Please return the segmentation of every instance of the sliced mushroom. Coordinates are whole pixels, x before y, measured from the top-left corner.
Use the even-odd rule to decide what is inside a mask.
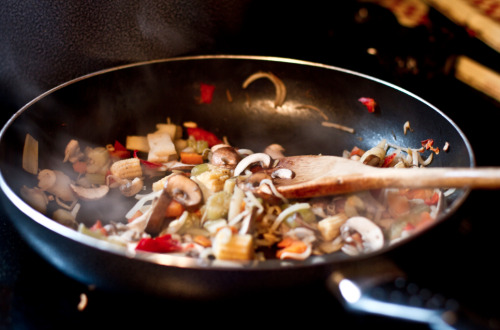
[[[76,230],[78,227],[78,222],[77,222],[73,213],[63,209],[58,209],[54,211],[52,215],[52,219],[61,224],[65,226]]]
[[[355,216],[348,219],[341,227],[341,234],[345,241],[349,243],[349,238],[353,232],[357,232],[362,236],[363,244],[360,250],[358,248],[358,252],[363,252],[365,253],[375,251],[382,248],[384,245],[384,236],[382,231],[380,227],[366,217],[359,216]],[[352,250],[345,249],[343,248],[344,251],[350,251]]]
[[[145,229],[146,232],[152,235],[158,235],[164,227],[166,225],[165,220],[165,216],[166,210],[168,206],[172,200],[172,197],[168,194],[166,190],[164,189],[158,198],[155,199],[152,204],[149,217]]]
[[[43,190],[49,193],[54,195],[64,201],[75,201],[75,196],[70,186],[73,182],[67,175],[60,171],[56,170],[44,169],[39,172],[38,177],[38,187]]]
[[[284,151],[285,151],[284,147],[278,144],[271,144],[265,148],[264,153],[268,154],[274,159],[279,159],[284,157]]]
[[[224,147],[230,147],[230,145],[228,144],[222,143],[217,144],[213,145],[210,149],[213,153],[214,152],[218,149]]]
[[[265,153],[254,153],[242,159],[237,165],[234,171],[234,176],[238,176],[242,174],[249,166],[256,163],[260,163],[261,164],[263,168],[268,168],[270,165],[272,160],[271,156]]]
[[[171,201],[175,200],[184,206],[185,210],[194,210],[199,207],[203,199],[202,193],[198,184],[183,174],[172,174],[166,181],[165,187],[162,191],[159,197],[154,200],[151,209],[149,218],[145,230],[148,233],[152,235],[158,235],[168,224],[165,217],[166,210]]]
[[[83,158],[84,156],[83,152],[81,150],[79,144],[77,140],[72,139],[67,145],[65,149],[65,156],[63,161],[65,162],[69,161],[69,162],[73,163]]]
[[[49,200],[47,196],[44,191],[37,187],[31,188],[26,187],[28,186],[23,186],[20,192],[26,202],[32,207],[38,211],[44,214],[46,213]]]
[[[193,210],[197,209],[202,202],[203,198],[202,192],[200,188],[197,183],[186,176],[182,174],[173,174],[167,179],[165,187],[166,192],[175,200],[180,203],[188,210]]]
[[[99,199],[105,196],[109,191],[109,187],[106,185],[101,185],[94,187],[84,187],[73,184],[70,184],[70,186],[73,191],[77,196],[79,199],[90,201]]]
[[[57,180],[56,172],[52,170],[46,169],[39,171],[38,178],[39,182],[38,183],[38,187],[43,190],[46,191],[50,190],[52,188],[56,185],[56,178]]]
[[[211,164],[227,168],[235,168],[240,161],[241,161],[242,157],[234,147],[228,146],[221,146],[215,149],[213,149],[210,161]]]

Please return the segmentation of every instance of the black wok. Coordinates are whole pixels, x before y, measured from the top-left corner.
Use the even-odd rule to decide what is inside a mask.
[[[311,258],[302,262],[267,261],[248,267],[215,264],[206,266],[192,259],[153,254],[147,257],[132,256],[108,243],[84,235],[61,225],[32,209],[17,195],[23,183],[33,185],[33,177],[21,170],[21,157],[25,136],[28,132],[40,142],[40,168],[48,167],[60,161],[66,143],[73,137],[101,146],[122,139],[127,135],[147,133],[158,123],[170,118],[171,122],[195,121],[201,126],[229,139],[236,146],[260,150],[270,143],[282,143],[288,155],[314,153],[338,155],[356,145],[363,148],[373,147],[382,139],[410,146],[419,146],[422,140],[432,138],[437,146],[450,145],[450,151],[439,153],[430,166],[451,166],[472,167],[476,163],[469,143],[458,127],[442,112],[418,97],[393,85],[358,73],[319,64],[280,58],[234,56],[199,56],[183,58],[174,58],[135,64],[97,72],[60,85],[30,102],[13,116],[1,131],[0,152],[0,183],[3,191],[2,201],[15,226],[30,245],[58,269],[81,282],[108,290],[143,292],[180,299],[204,300],[288,287],[312,281],[325,281],[342,299],[347,298],[339,285],[342,279],[350,279],[363,289],[373,287],[382,278],[387,285],[398,275],[383,257],[385,253],[415,238],[410,237],[370,255],[353,257],[337,254]],[[275,91],[273,85],[267,80],[258,80],[244,90],[241,84],[248,76],[258,71],[272,72],[283,80],[287,89],[286,103],[277,109],[273,106]],[[355,129],[355,133],[320,126],[322,118],[313,111],[294,109],[299,104],[313,105],[323,110],[332,121]],[[445,220],[458,209],[468,194],[468,190],[458,190],[447,199],[448,206],[435,225]],[[200,103],[200,83],[215,85],[215,91],[211,103]],[[410,314],[398,313],[400,317],[416,318],[430,322],[441,313],[440,309],[421,315],[410,309]],[[356,309],[392,315],[387,309],[375,309],[357,300],[348,305]],[[373,97],[379,106],[373,114],[357,100],[361,97]],[[403,126],[406,121],[411,122],[412,134],[404,134]],[[98,207],[104,218],[110,207]]]

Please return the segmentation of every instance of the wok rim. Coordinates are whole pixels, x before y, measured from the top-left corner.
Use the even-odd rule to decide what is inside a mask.
[[[273,260],[245,262],[219,261],[207,263],[197,258],[146,252],[133,252],[125,248],[112,243],[89,236],[67,227],[36,211],[11,189],[7,183],[0,167],[0,188],[10,202],[25,216],[55,234],[60,235],[78,244],[82,244],[89,248],[112,254],[127,259],[147,262],[163,266],[193,269],[228,270],[243,270],[247,271],[270,270],[327,265],[338,264],[344,262],[354,262],[384,254],[406,244],[430,230],[454,214],[467,199],[471,191],[470,187],[462,189],[463,194],[455,200],[438,219],[426,228],[403,239],[386,246],[376,251],[356,256],[341,255],[336,253],[310,257],[304,261],[288,260]],[[62,83],[41,93],[23,106],[8,119],[0,131],[0,144],[1,144],[6,131],[20,115],[29,109],[40,100],[65,87],[86,79],[112,72],[137,67],[171,62],[209,60],[247,60],[276,62],[315,67],[349,74],[384,85],[415,99],[422,103],[443,117],[459,135],[467,149],[470,160],[469,167],[476,167],[476,161],[473,149],[467,137],[454,121],[441,110],[419,96],[401,87],[389,82],[360,72],[332,65],[292,58],[271,56],[219,54],[215,55],[204,55],[182,56],[148,60],[110,67],[82,75]]]

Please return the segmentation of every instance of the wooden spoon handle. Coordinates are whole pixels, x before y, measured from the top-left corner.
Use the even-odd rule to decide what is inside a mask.
[[[431,187],[454,188],[470,188],[493,189],[500,188],[500,168],[418,168],[406,169],[388,168],[372,172],[366,177],[373,181],[373,184],[379,188],[386,187],[430,188]]]
[[[280,186],[278,189],[282,195],[288,198],[294,198],[311,197],[347,193],[363,190],[386,188],[450,188],[493,189],[500,188],[500,168],[415,168],[411,169],[389,168],[376,168],[375,170],[367,172],[352,173],[343,175],[328,175],[314,180],[306,181],[287,186],[287,185]]]

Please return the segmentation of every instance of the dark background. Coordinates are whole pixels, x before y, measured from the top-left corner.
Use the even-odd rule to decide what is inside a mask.
[[[454,78],[453,63],[457,55],[467,55],[498,70],[500,55],[434,10],[430,10],[427,24],[411,28],[401,26],[391,11],[374,4],[347,1],[334,5],[319,1],[289,2],[242,1],[235,4],[229,1],[174,1],[164,2],[144,1],[140,5],[127,1],[112,3],[59,3],[31,1],[18,2],[7,0],[0,10],[0,107],[2,124],[19,108],[42,92],[69,79],[107,67],[132,62],[180,55],[226,53],[282,56],[324,63],[359,71],[396,84],[426,99],[454,120],[470,140],[479,166],[500,166],[497,146],[500,106],[498,102]],[[268,295],[260,293],[250,298],[235,298],[230,301],[184,302],[145,296],[92,290],[61,273],[43,260],[22,240],[4,213],[0,211],[0,329],[86,328],[98,325],[119,327],[134,325],[171,327],[179,325],[252,326],[290,326],[298,322],[311,327],[363,328],[377,326],[388,328],[427,328],[423,325],[346,312],[322,284],[308,284]],[[500,195],[497,191],[473,191],[458,213],[432,231],[408,245],[394,251],[390,256],[412,279],[431,290],[456,299],[468,310],[492,328],[498,327],[500,289],[498,264],[500,218],[497,205]],[[81,292],[89,298],[85,311],[77,311]],[[365,52],[370,46],[378,50],[375,56]]]

